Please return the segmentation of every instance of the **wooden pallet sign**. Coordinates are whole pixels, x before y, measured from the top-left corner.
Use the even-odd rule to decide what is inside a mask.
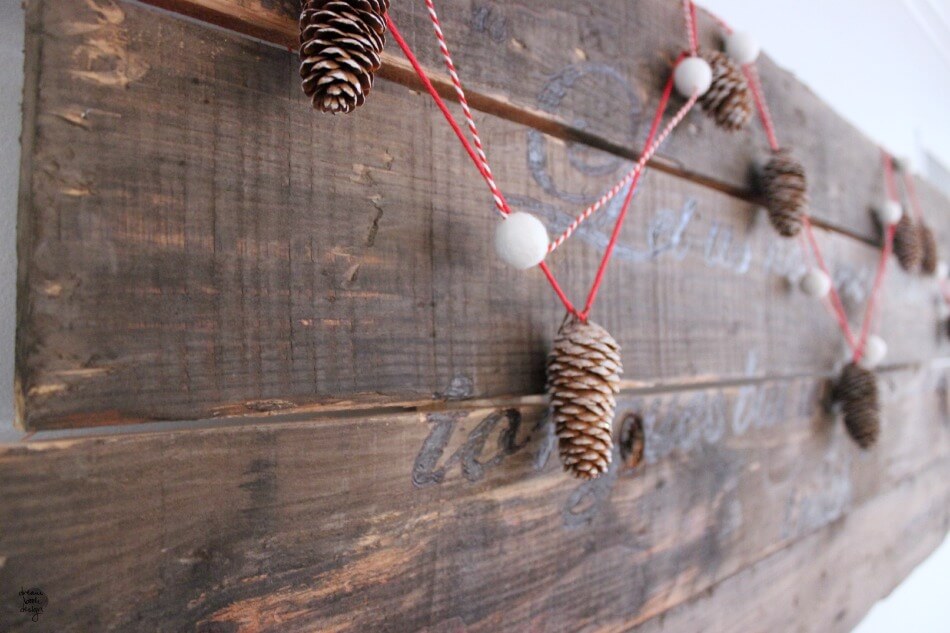
[[[497,260],[491,243],[497,218],[484,184],[398,49],[389,44],[370,99],[353,115],[316,114],[300,88],[296,0],[27,0],[26,74],[18,241],[17,424],[38,435],[0,446],[0,517],[0,631],[77,631],[593,631],[847,631],[941,541],[950,526],[950,351],[934,279],[890,266],[876,326],[891,348],[879,373],[882,407],[881,443],[868,452],[853,445],[830,403],[829,384],[846,353],[835,320],[795,286],[809,264],[795,241],[776,238],[749,173],[769,152],[757,123],[734,135],[722,131],[694,110],[647,165],[593,315],[620,342],[623,364],[610,469],[587,483],[563,474],[545,392],[545,360],[565,311],[539,271],[517,272]],[[441,1],[438,9],[499,183],[513,209],[532,213],[557,233],[636,161],[671,68],[684,43],[682,6],[674,0]],[[870,209],[885,193],[879,148],[763,55],[757,66],[778,128],[795,131],[794,145],[809,175],[815,233],[849,318],[859,323],[873,283],[881,239]],[[548,259],[569,296],[583,296],[594,276],[621,206],[616,200]],[[390,10],[444,99],[455,100],[423,3],[398,2]],[[914,181],[939,242],[950,245],[950,204],[935,188]],[[12,598],[37,587],[48,600],[35,623]],[[717,22],[699,11],[701,46],[720,47]]]

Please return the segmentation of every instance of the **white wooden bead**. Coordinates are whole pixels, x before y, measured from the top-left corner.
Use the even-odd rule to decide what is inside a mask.
[[[879,222],[885,226],[899,222],[903,214],[902,206],[896,201],[890,199],[886,199],[879,202],[874,210]]]
[[[935,273],[938,279],[943,280],[947,279],[950,274],[950,266],[946,261],[940,260],[942,261],[938,261]]]
[[[812,268],[802,278],[800,282],[800,288],[806,295],[816,298],[822,298],[827,295],[830,291],[832,283],[828,275],[818,268]]]
[[[866,369],[872,369],[878,366],[884,359],[887,353],[887,344],[882,338],[876,335],[869,335],[865,344],[864,352],[859,364]]]
[[[737,31],[726,37],[725,44],[725,49],[726,53],[732,60],[741,65],[753,63],[757,58],[761,50],[759,44],[749,33]]]
[[[503,261],[517,269],[524,270],[540,264],[545,258],[549,244],[548,234],[544,225],[538,218],[531,214],[523,212],[514,212],[498,224],[494,237],[494,245],[497,256]]]
[[[696,94],[703,95],[709,90],[712,80],[712,71],[709,63],[701,57],[692,56],[684,59],[678,64],[674,72],[674,84],[679,94],[687,99]]]

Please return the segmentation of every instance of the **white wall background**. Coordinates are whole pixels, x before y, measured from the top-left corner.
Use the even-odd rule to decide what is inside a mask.
[[[735,28],[754,32],[768,53],[783,66],[793,71],[838,111],[895,154],[910,157],[916,170],[950,191],[950,173],[942,166],[950,163],[950,0],[777,0],[753,2],[746,0],[702,0],[702,4],[718,13]],[[19,162],[20,107],[22,79],[23,15],[19,1],[0,0],[0,279],[0,422],[0,440],[15,439],[21,435],[13,429],[12,385],[15,320],[15,223]],[[857,628],[855,633],[892,633],[897,630],[918,633],[948,633],[950,623],[950,538],[888,598],[878,604]]]

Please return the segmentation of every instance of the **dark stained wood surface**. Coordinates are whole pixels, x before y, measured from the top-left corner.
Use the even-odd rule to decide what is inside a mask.
[[[673,1],[635,2],[609,0],[592,4],[565,0],[549,0],[541,4],[527,0],[502,2],[437,2],[442,23],[474,108],[528,125],[570,142],[601,148],[628,159],[637,155],[671,63],[686,44],[681,4]],[[796,149],[809,173],[814,217],[843,231],[872,240],[877,236],[868,208],[883,194],[879,151],[874,143],[822,103],[813,92],[763,54],[758,66],[781,141]],[[699,110],[688,117],[688,133],[676,134],[659,154],[655,166],[740,196],[756,197],[753,172],[767,154],[766,139],[757,120],[743,133],[729,134],[718,129]],[[150,4],[194,16],[291,48],[297,47],[297,0],[144,0]],[[400,28],[446,98],[455,98],[422,3],[397,3],[391,8]],[[389,44],[380,76],[414,87],[421,86],[396,46]],[[701,45],[720,48],[722,31],[708,12],[699,11]]]
[[[317,419],[253,426],[45,441],[0,448],[0,479],[6,483],[0,506],[6,528],[0,536],[0,591],[13,597],[21,584],[40,587],[51,599],[41,623],[49,630],[250,631],[526,631],[627,630],[693,600],[750,565],[836,523],[842,531],[866,515],[895,514],[910,522],[928,503],[945,517],[950,446],[946,369],[884,373],[885,424],[880,448],[862,454],[846,436],[840,421],[821,413],[825,382],[809,378],[660,393],[628,392],[619,400],[619,418],[640,414],[645,428],[645,458],[638,470],[615,470],[593,484],[580,484],[561,473],[540,405]],[[8,599],[0,607],[4,631],[34,631]],[[815,627],[826,631],[847,630],[830,620]],[[823,596],[809,593],[821,613],[827,612]],[[877,543],[894,543],[889,531]],[[871,580],[848,576],[858,586]]]
[[[430,399],[535,394],[543,390],[543,358],[564,312],[538,272],[516,273],[495,261],[490,245],[495,219],[486,190],[427,98],[382,81],[369,104],[353,117],[320,117],[311,112],[298,88],[293,55],[130,4],[34,4],[44,39],[34,113],[35,127],[21,231],[21,297],[18,360],[21,423],[32,429],[249,414],[354,401],[413,403]],[[801,275],[803,265],[796,242],[778,240],[754,205],[681,178],[653,171],[647,176],[594,316],[621,341],[629,381],[666,384],[711,379],[829,372],[844,354],[832,319],[787,283]],[[516,207],[534,211],[556,231],[628,166],[603,152],[566,145],[511,121],[483,114],[480,120],[501,180]],[[892,274],[882,328],[891,345],[891,363],[919,362],[944,352],[937,324],[934,282]],[[592,221],[550,261],[573,298],[582,302],[617,210],[615,206]],[[837,234],[821,235],[857,324],[873,272],[875,249]],[[107,63],[96,56],[103,40],[115,47]]]
[[[639,418],[643,424],[643,462],[634,470],[616,468],[594,484],[581,484],[560,473],[542,394],[544,357],[563,312],[538,273],[518,274],[494,262],[489,241],[495,220],[488,195],[449,131],[392,48],[369,103],[352,117],[321,117],[310,111],[298,87],[293,0],[148,0],[199,21],[121,0],[28,1],[18,287],[17,397],[21,423],[34,431],[176,419],[177,425],[45,433],[0,447],[0,595],[40,586],[51,602],[36,624],[20,613],[15,599],[0,601],[0,631],[509,631],[846,631],[946,534],[950,460],[949,341],[940,323],[937,282],[891,268],[877,325],[891,349],[880,379],[885,405],[881,446],[861,453],[826,407],[827,384],[844,358],[842,342],[828,313],[791,287],[804,268],[796,242],[777,240],[757,208],[747,172],[765,146],[758,130],[726,138],[697,112],[680,128],[642,184],[594,316],[623,344],[626,370],[615,435]],[[682,34],[678,2],[467,2],[438,3],[500,181],[515,207],[537,213],[554,231],[627,168]],[[854,324],[858,327],[877,256],[867,208],[882,191],[878,150],[767,58],[760,66],[781,133],[792,136],[812,177],[819,236]],[[613,209],[593,221],[549,261],[572,297],[582,299],[604,245]],[[397,3],[394,15],[431,69],[439,68],[421,4]],[[920,182],[924,210],[944,243],[950,238],[946,198]],[[279,45],[208,28],[205,20]],[[704,16],[704,43],[714,37]]]
[[[769,633],[775,631],[851,631],[864,617],[871,606],[884,597],[943,541],[950,530],[950,514],[945,483],[947,475],[946,464],[930,469],[904,482],[837,522],[751,566],[720,584],[715,589],[652,620],[637,631],[644,633],[671,633],[685,631],[741,631],[749,633]]]

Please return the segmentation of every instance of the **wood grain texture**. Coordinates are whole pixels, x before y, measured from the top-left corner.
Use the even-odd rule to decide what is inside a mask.
[[[18,368],[21,422],[31,429],[271,413],[365,404],[414,405],[422,401],[541,393],[544,355],[564,313],[538,273],[516,274],[494,261],[489,241],[494,223],[490,199],[436,110],[422,96],[382,82],[357,117],[314,117],[297,86],[295,59],[288,53],[124,3],[94,0],[84,3],[30,3],[44,45],[37,72],[36,124],[21,215]],[[662,384],[829,372],[844,354],[832,319],[789,286],[804,270],[795,242],[777,240],[754,205],[681,178],[654,171],[645,181],[594,316],[622,343],[629,384]],[[603,151],[566,144],[510,120],[479,115],[498,173],[515,206],[541,215],[553,232],[563,228],[577,210],[630,165]],[[936,327],[935,285],[894,269],[881,322],[894,363],[916,363],[947,353]],[[597,217],[550,260],[571,295],[580,301],[591,281],[617,207]],[[820,235],[855,321],[859,323],[875,260],[875,249],[839,234]]]
[[[639,470],[616,470],[594,483],[580,484],[560,472],[542,405],[316,419],[302,422],[25,443],[0,448],[0,478],[6,483],[0,506],[5,528],[0,536],[0,593],[13,596],[21,586],[38,586],[51,598],[39,624],[57,632],[98,630],[201,631],[601,631],[632,630],[732,579],[750,565],[828,526],[865,522],[869,505],[871,518],[896,514],[909,522],[950,495],[950,419],[947,412],[947,369],[934,366],[931,370],[886,372],[882,379],[885,408],[881,446],[868,454],[855,449],[838,421],[820,412],[825,383],[808,378],[669,392],[627,392],[619,399],[619,417],[640,414],[644,424],[645,458]],[[0,624],[5,632],[37,630],[10,599],[0,604]],[[880,562],[911,533],[881,528],[873,532]],[[925,539],[915,545],[916,556],[933,543],[936,529],[928,520]],[[881,567],[877,574],[891,583],[905,571]],[[819,630],[835,628],[815,618]]]
[[[474,108],[525,124],[565,140],[603,149],[628,159],[636,156],[672,61],[686,44],[681,4],[675,0],[630,3],[623,0],[610,0],[593,4],[562,0],[537,3],[526,0],[498,2],[480,0],[437,3],[444,29]],[[762,54],[758,66],[781,141],[797,150],[809,176],[813,213],[817,220],[869,240],[877,239],[869,208],[884,194],[878,146],[833,111],[795,77]],[[654,166],[754,200],[757,196],[753,172],[767,157],[766,138],[757,120],[745,131],[735,135],[717,129],[708,117],[697,110],[687,118],[689,133],[674,136],[658,156]],[[297,47],[298,0],[145,0],[151,4],[190,15],[287,47]],[[455,98],[422,3],[398,3],[391,10],[402,31],[434,79],[444,97]],[[389,45],[380,76],[419,89],[420,84],[395,45]],[[704,11],[700,11],[700,45],[720,49],[722,34],[715,20]]]
[[[676,134],[643,183],[594,316],[623,344],[626,371],[615,434],[642,420],[643,463],[582,485],[559,472],[542,392],[544,355],[563,314],[539,274],[517,274],[492,261],[492,204],[456,142],[401,60],[390,54],[370,102],[353,117],[317,117],[300,94],[294,53],[123,0],[30,0],[19,238],[17,384],[20,421],[33,430],[210,417],[197,428],[24,442],[0,447],[0,595],[37,585],[51,598],[38,623],[27,620],[14,600],[0,601],[2,631],[414,631],[845,630],[946,533],[950,451],[947,340],[939,324],[935,281],[891,270],[878,323],[891,349],[881,380],[885,405],[882,444],[871,453],[857,450],[826,406],[827,381],[843,358],[841,340],[829,315],[792,288],[805,267],[795,243],[776,239],[756,206],[748,171],[765,146],[756,130],[727,138],[696,112]],[[451,2],[440,7],[498,176],[515,207],[538,214],[554,232],[626,169],[682,35],[678,2]],[[761,72],[781,130],[790,130],[814,182],[815,211],[829,230],[818,231],[854,325],[859,323],[877,256],[867,208],[882,191],[877,149],[766,59]],[[151,3],[285,46],[296,38],[296,0],[155,0]],[[588,224],[550,261],[572,297],[583,298],[607,238],[615,206]],[[399,3],[394,15],[431,69],[439,67],[421,5]],[[921,183],[925,209],[943,241],[950,237],[945,198]],[[704,16],[704,45],[715,38]]]
[[[883,598],[942,542],[950,528],[947,492],[943,482],[947,476],[946,464],[927,469],[837,522],[749,567],[693,601],[673,609],[639,629],[642,633],[669,633],[685,631],[765,633],[775,631],[816,631],[845,633],[853,630],[876,601]],[[895,504],[900,504],[900,512],[894,512]]]

